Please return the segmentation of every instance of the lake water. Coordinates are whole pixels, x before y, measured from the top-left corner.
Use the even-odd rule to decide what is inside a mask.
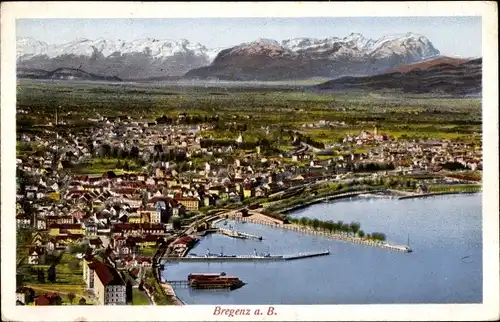
[[[346,222],[359,221],[363,230],[368,233],[375,231],[386,233],[388,242],[406,244],[409,233],[412,253],[395,252],[384,249],[348,243],[250,223],[238,224],[231,222],[238,230],[262,236],[262,241],[236,239],[214,233],[202,239],[190,253],[205,254],[207,247],[213,254],[222,251],[226,254],[250,255],[255,250],[279,255],[308,251],[330,250],[331,255],[291,261],[256,262],[168,263],[162,277],[168,280],[186,279],[188,274],[194,272],[225,272],[229,275],[237,276],[248,284],[234,291],[209,291],[178,288],[175,293],[187,304],[322,304],[447,303],[482,303],[482,194],[453,195],[407,200],[388,199],[354,198],[313,205],[290,214],[296,217],[306,217]]]

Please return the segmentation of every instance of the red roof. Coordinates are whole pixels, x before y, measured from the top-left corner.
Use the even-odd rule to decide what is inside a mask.
[[[35,301],[35,305],[49,305],[58,297],[60,297],[58,293],[46,293],[37,297]]]
[[[119,188],[117,189],[113,189],[114,192],[121,194],[133,194],[137,192],[137,188]]]
[[[136,181],[124,181],[120,183],[120,186],[133,187],[138,188],[142,188],[146,187],[146,184],[144,182]]]
[[[148,204],[155,204],[159,201],[164,201],[165,203],[169,203],[171,200],[171,198],[164,196],[156,196],[149,199]]]
[[[99,261],[95,260],[94,263],[94,270],[97,276],[104,286],[111,285],[123,285],[123,282],[117,271],[114,268]]]
[[[195,238],[189,236],[185,236],[178,239],[173,243],[174,245],[179,244],[187,244],[192,242],[195,241]]]

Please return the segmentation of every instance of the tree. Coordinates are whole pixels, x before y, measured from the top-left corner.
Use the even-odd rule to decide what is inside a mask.
[[[358,230],[358,235],[361,239],[362,238],[366,235],[365,234],[363,230]]]
[[[118,157],[119,148],[117,146],[113,146],[111,149],[110,154],[111,152],[111,157],[116,158]]]
[[[71,304],[72,304],[74,299],[75,299],[76,295],[72,292],[71,292],[67,294],[67,296]]]
[[[130,151],[129,156],[130,154],[130,157],[135,159],[139,157],[139,148],[135,146],[133,146]]]
[[[79,304],[80,305],[86,305],[86,299],[82,297],[81,299],[80,297]]]
[[[47,271],[47,279],[52,283],[54,283],[56,280],[56,271],[55,266],[56,265],[52,264]]]
[[[335,224],[334,222],[329,220],[328,222],[327,220],[327,228],[329,232],[331,232],[335,231]]]
[[[99,147],[98,152],[99,157],[104,158],[110,156],[111,152],[111,146],[108,144],[103,144]]]
[[[38,269],[37,272],[37,279],[39,283],[45,283],[45,275],[43,270],[42,269]]]
[[[180,218],[173,218],[172,221],[173,229],[176,230],[180,230],[181,228],[181,222]]]
[[[299,223],[300,221],[300,225],[307,226],[309,222],[309,219],[306,217],[302,217],[301,219],[300,217]]]
[[[315,231],[318,227],[320,223],[318,219],[314,218],[316,219],[313,219],[312,223],[311,223],[314,230],[315,228]]]
[[[350,230],[352,231],[354,235],[358,232],[361,226],[359,222],[351,222],[350,226]]]
[[[131,303],[133,299],[133,289],[132,284],[129,278],[126,283],[126,301],[127,303]]]
[[[62,299],[59,295],[55,295],[57,296],[52,297],[50,305],[62,305],[63,301],[62,303]]]

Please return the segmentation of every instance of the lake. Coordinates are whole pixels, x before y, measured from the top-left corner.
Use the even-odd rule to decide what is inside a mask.
[[[224,272],[229,275],[237,276],[248,284],[234,291],[211,291],[176,288],[177,296],[188,304],[338,304],[482,303],[482,194],[467,194],[400,200],[357,197],[312,205],[289,214],[294,217],[305,217],[347,222],[358,221],[365,232],[384,232],[391,243],[406,244],[409,235],[413,253],[404,253],[301,234],[296,232],[248,223],[237,223],[229,221],[238,230],[263,237],[263,241],[237,239],[217,234],[206,236],[190,252],[204,255],[207,249],[214,253],[245,255],[253,254],[253,250],[282,255],[300,252],[330,250],[331,255],[291,261],[257,262],[168,263],[163,273],[163,278],[169,280],[185,280],[188,274],[194,272]]]

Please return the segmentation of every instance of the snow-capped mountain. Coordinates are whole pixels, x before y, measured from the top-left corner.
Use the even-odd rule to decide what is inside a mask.
[[[210,66],[198,68],[188,72],[185,76],[200,78],[213,78],[247,80],[274,80],[319,77],[335,78],[345,76],[365,76],[380,73],[386,70],[440,55],[440,53],[426,37],[410,33],[403,35],[384,37],[378,40],[368,39],[359,34],[353,33],[343,38],[332,37],[324,39],[300,38],[285,40],[280,43],[276,41],[264,39],[239,45],[220,52]]]
[[[45,55],[50,58],[55,58],[63,55],[90,56],[97,54],[106,57],[114,55],[122,55],[140,53],[146,54],[157,59],[167,58],[179,54],[185,54],[190,53],[200,56],[207,56],[208,49],[204,46],[198,43],[190,43],[187,39],[175,40],[159,40],[150,38],[134,40],[129,42],[122,40],[108,40],[101,38],[95,40],[81,39],[71,42],[59,45],[49,45],[43,42],[37,41],[31,38],[25,38],[17,41],[17,59],[24,59],[37,56]]]
[[[280,79],[293,77],[306,78],[319,76],[328,77],[371,75],[378,72],[437,56],[439,52],[426,37],[410,33],[403,35],[384,37],[378,40],[368,39],[359,34],[353,33],[343,38],[332,37],[324,39],[300,38],[284,40],[280,42],[270,39],[261,39],[225,49],[221,48],[208,48],[204,45],[186,40],[162,40],[149,38],[130,41],[99,38],[94,40],[80,39],[64,44],[48,44],[32,38],[22,38],[17,40],[17,64],[20,69],[54,70],[58,68],[74,68],[98,75],[118,77],[122,79],[131,79],[152,78],[166,76],[209,77],[218,77],[233,79]]]
[[[403,35],[399,35],[383,37],[377,40],[369,39],[358,33],[351,33],[349,36],[342,38],[333,37],[324,39],[304,38],[297,38],[283,41],[281,45],[297,53],[318,58],[333,58],[348,57],[354,59],[359,58],[363,59],[368,57],[379,58],[386,58],[395,55],[410,57],[414,60],[419,60],[437,56],[441,54],[426,37],[410,33]]]
[[[78,68],[92,73],[131,79],[155,77],[170,75],[179,76],[193,68],[208,65],[216,57],[218,50],[209,49],[198,43],[193,43],[185,39],[177,40],[161,40],[149,38],[130,41],[118,40],[109,40],[101,38],[94,40],[80,39],[64,44],[52,45],[29,38],[24,38],[17,41],[17,55],[18,67],[26,69],[27,68],[51,70],[59,68]]]

